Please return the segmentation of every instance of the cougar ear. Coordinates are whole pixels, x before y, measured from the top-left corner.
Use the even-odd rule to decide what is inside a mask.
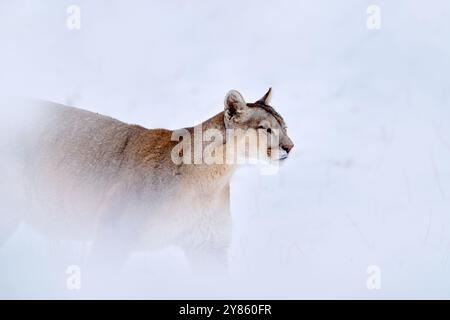
[[[271,100],[272,92],[272,88],[270,87],[267,92],[262,98],[257,101],[257,103],[261,103],[267,105],[269,105]]]
[[[225,97],[224,103],[225,107],[225,113],[229,119],[235,116],[239,116],[247,106],[245,101],[241,94],[238,91],[234,90],[230,90]]]

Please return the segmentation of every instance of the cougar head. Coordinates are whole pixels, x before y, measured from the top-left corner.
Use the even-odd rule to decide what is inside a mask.
[[[266,140],[267,151],[267,155],[273,159],[283,160],[287,158],[294,145],[287,133],[287,127],[284,120],[278,112],[270,105],[270,101],[272,93],[272,89],[270,87],[266,94],[260,99],[253,103],[246,103],[242,95],[237,90],[232,90],[227,93],[224,103],[225,104],[224,119],[225,125],[227,129],[240,129],[244,134],[250,130],[256,130],[258,133],[258,139],[262,138]]]

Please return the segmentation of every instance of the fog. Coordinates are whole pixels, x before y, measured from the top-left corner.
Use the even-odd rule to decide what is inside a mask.
[[[224,95],[231,89],[238,89],[249,103],[257,100],[272,86],[274,107],[284,118],[295,147],[276,175],[261,175],[257,167],[244,167],[235,174],[231,186],[233,241],[229,254],[230,273],[223,279],[199,278],[193,276],[183,252],[176,247],[134,254],[121,272],[103,275],[108,280],[97,285],[84,278],[88,244],[50,241],[24,223],[0,250],[0,298],[404,298],[449,298],[450,198],[449,60],[450,4],[446,1],[348,1],[341,3],[326,1],[150,1],[10,1],[0,0],[0,93],[4,95],[32,97],[76,106],[150,128],[179,128],[194,125],[222,111]],[[367,7],[375,3],[381,10],[381,28],[373,31],[367,27]],[[81,266],[81,290],[69,290],[67,268],[71,265]],[[80,29],[71,30],[67,25],[69,5],[78,5],[81,11]],[[381,286],[373,291],[368,284],[370,266],[378,267]],[[4,154],[2,164],[2,190],[9,188],[4,183],[14,161]],[[1,131],[4,139],[11,123],[3,116]]]

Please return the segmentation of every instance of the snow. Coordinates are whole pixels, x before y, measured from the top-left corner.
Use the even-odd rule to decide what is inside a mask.
[[[285,119],[296,147],[275,176],[262,176],[256,168],[244,168],[234,177],[232,185],[232,212],[234,220],[234,240],[230,255],[230,280],[214,283],[205,281],[200,285],[191,277],[184,257],[177,248],[134,255],[127,267],[138,275],[133,283],[112,282],[110,290],[98,293],[102,297],[202,298],[450,298],[450,131],[449,127],[450,5],[448,1],[380,1],[351,0],[343,2],[317,1],[144,1],[10,1],[0,0],[0,89],[4,93],[37,97],[78,106],[146,127],[178,128],[195,124],[221,111],[225,94],[231,89],[238,89],[248,101],[258,100],[272,85],[272,102]],[[86,297],[85,293],[65,290],[65,269],[51,266],[47,241],[24,225],[0,252],[0,297]],[[368,30],[366,9],[371,3],[381,7],[381,30]],[[81,8],[81,30],[66,29],[67,7],[74,4]],[[370,265],[380,266],[381,290],[369,290],[366,285]]]

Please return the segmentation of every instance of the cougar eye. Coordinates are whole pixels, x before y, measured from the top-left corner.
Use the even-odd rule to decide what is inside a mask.
[[[258,129],[264,130],[269,134],[271,134],[272,131],[271,128],[266,127],[262,126],[259,126]]]

